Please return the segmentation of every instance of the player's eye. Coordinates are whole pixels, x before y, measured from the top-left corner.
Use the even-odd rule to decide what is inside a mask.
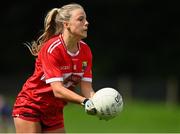
[[[78,21],[84,21],[86,19],[82,16],[78,18]]]

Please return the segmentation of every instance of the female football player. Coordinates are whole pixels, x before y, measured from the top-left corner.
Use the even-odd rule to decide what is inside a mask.
[[[92,56],[91,51],[87,44],[81,40],[87,37],[88,23],[86,18],[86,14],[82,6],[78,4],[74,3],[72,4],[64,5],[63,7],[50,10],[45,18],[44,25],[44,31],[40,37],[35,41],[33,41],[31,46],[28,47],[33,55],[37,56],[35,64],[35,70],[33,74],[24,84],[21,90],[16,99],[13,109],[12,115],[14,119],[15,127],[17,133],[24,133],[59,132],[64,133],[63,108],[66,104],[68,102],[78,103],[84,105],[85,110],[88,114],[92,115],[96,115],[96,110],[90,98],[93,96],[94,92],[92,86]],[[76,93],[74,89],[76,85],[80,85],[81,90],[81,94]]]

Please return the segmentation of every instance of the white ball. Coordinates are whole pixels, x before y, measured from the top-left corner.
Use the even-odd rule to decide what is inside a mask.
[[[121,95],[118,91],[113,88],[106,87],[108,88],[103,88],[97,91],[92,98],[92,100],[97,111],[97,115],[100,119],[104,119],[107,120],[111,119],[115,117],[122,111],[123,107],[123,100]]]

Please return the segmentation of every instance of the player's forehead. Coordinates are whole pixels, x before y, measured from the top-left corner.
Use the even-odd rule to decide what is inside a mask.
[[[71,18],[76,19],[80,17],[82,17],[86,18],[86,14],[84,10],[82,8],[78,8],[71,11]]]

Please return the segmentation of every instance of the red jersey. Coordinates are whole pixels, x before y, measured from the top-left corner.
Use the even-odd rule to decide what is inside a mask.
[[[44,44],[40,51],[36,60],[34,73],[26,82],[23,87],[23,91],[28,90],[35,90],[32,92],[36,93],[40,93],[47,92],[52,90],[49,83],[57,81],[59,81],[63,82],[63,83],[66,88],[70,88],[70,89],[76,86],[81,80],[84,81],[92,82],[92,70],[91,72],[92,64],[92,54],[90,49],[87,44],[82,41],[79,42],[78,45],[79,50],[75,53],[72,53],[67,50],[62,37],[61,35],[59,36],[55,36]]]
[[[77,44],[79,49],[77,53],[72,53],[67,50],[61,35],[59,36],[55,36],[46,42],[41,49],[36,60],[34,73],[25,83],[21,91],[18,95],[15,102],[12,115],[14,117],[18,117],[30,121],[37,121],[41,122],[43,130],[48,129],[55,129],[64,127],[63,114],[63,107],[67,102],[55,97],[52,91],[50,84],[51,82],[60,81],[64,84],[65,87],[72,89],[81,81],[85,81],[92,82],[92,74],[91,70],[92,64],[92,56],[91,51],[87,44],[81,41]]]

